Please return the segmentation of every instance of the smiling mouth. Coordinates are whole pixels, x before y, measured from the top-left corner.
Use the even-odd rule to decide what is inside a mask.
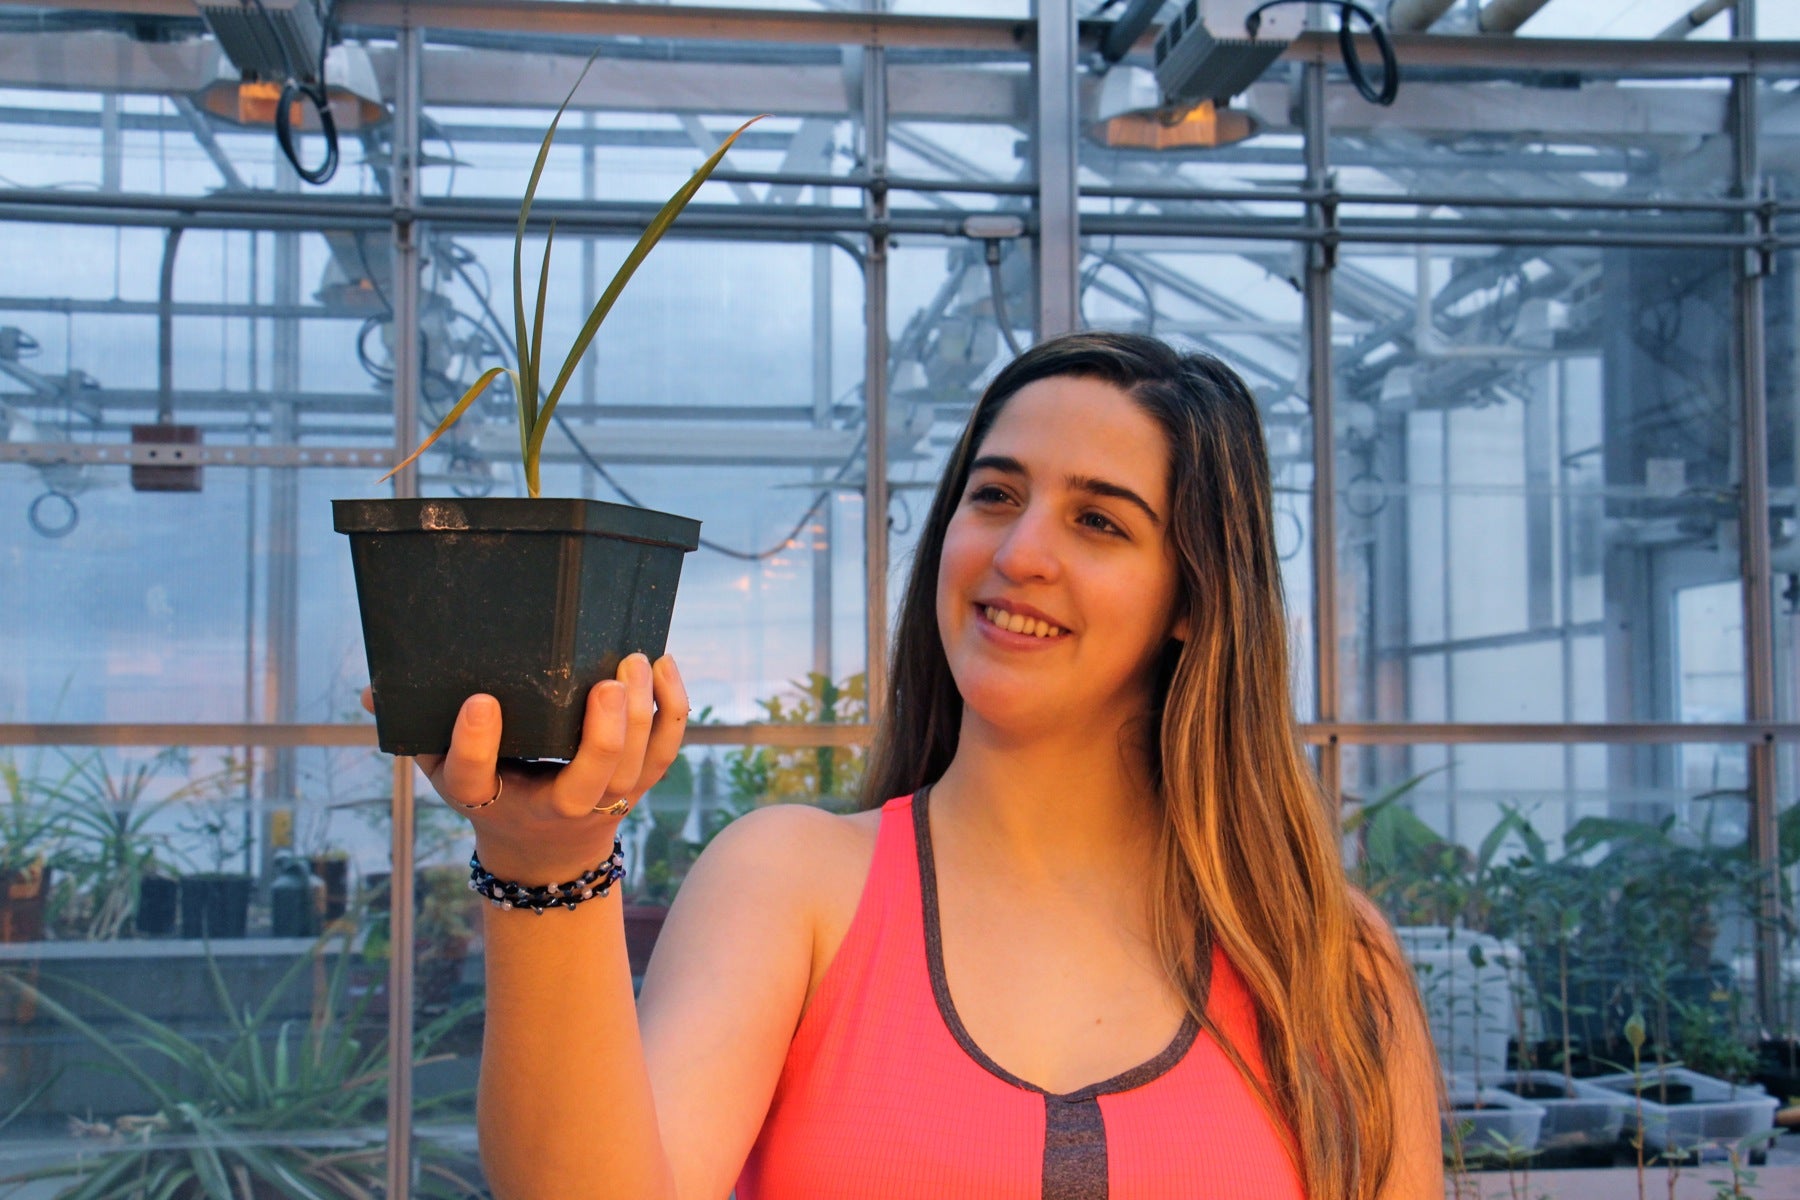
[[[1050,640],[1067,635],[1068,631],[1044,621],[1007,612],[993,606],[982,606],[981,613],[993,625],[1009,632]]]

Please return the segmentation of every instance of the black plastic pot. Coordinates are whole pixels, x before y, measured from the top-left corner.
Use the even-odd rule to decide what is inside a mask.
[[[144,937],[166,936],[173,933],[177,923],[179,884],[177,880],[155,875],[146,875],[140,879],[135,924],[137,932]]]
[[[502,757],[568,760],[579,743],[587,693],[594,684],[614,676],[624,656],[641,651],[654,659],[663,653],[684,554],[698,546],[699,522],[661,512],[581,499],[435,499],[333,501],[335,529],[349,534],[381,749],[398,756],[445,752],[462,701],[478,691],[497,696],[503,713]]]
[[[232,874],[197,874],[182,877],[180,884],[181,935],[185,939],[210,938],[242,938],[246,936],[248,908],[253,882],[251,876]]]

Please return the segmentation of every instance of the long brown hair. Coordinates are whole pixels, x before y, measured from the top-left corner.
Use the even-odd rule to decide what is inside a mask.
[[[1163,815],[1152,898],[1158,954],[1193,1014],[1204,1022],[1212,946],[1219,945],[1244,979],[1257,1008],[1266,1085],[1237,1062],[1285,1129],[1310,1196],[1362,1200],[1377,1194],[1390,1172],[1396,1138],[1394,1093],[1385,1076],[1383,1054],[1392,1026],[1382,981],[1407,974],[1356,907],[1339,854],[1334,818],[1297,740],[1289,690],[1284,598],[1274,540],[1269,468],[1258,410],[1242,379],[1215,357],[1180,353],[1152,337],[1098,332],[1062,336],[1034,346],[1002,370],[983,394],[947,466],[918,541],[893,643],[888,695],[875,734],[862,800],[869,808],[940,778],[956,752],[962,709],[934,616],[939,562],[947,527],[966,486],[971,462],[1002,408],[1021,388],[1041,378],[1070,376],[1100,379],[1125,391],[1162,427],[1168,444],[1171,516],[1167,527],[1180,579],[1175,613],[1187,615],[1188,639],[1170,642],[1159,665],[1153,703],[1160,728],[1154,768]]]

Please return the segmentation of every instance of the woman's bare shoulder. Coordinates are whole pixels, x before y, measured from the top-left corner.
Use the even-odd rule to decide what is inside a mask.
[[[699,863],[713,870],[754,869],[759,874],[776,873],[790,881],[808,899],[834,908],[830,901],[852,888],[852,905],[869,867],[881,821],[880,810],[842,814],[804,803],[779,803],[756,808],[729,824],[709,847]]]

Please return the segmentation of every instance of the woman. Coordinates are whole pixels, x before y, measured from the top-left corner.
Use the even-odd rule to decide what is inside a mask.
[[[798,805],[759,809],[726,829],[690,872],[634,1007],[617,898],[594,897],[561,914],[488,910],[488,1009],[478,1117],[485,1167],[497,1196],[788,1197],[1289,1197],[1436,1200],[1443,1195],[1434,1057],[1410,975],[1379,915],[1346,884],[1333,823],[1294,739],[1267,464],[1255,403],[1229,368],[1141,336],[1091,333],[1056,338],[1025,352],[988,387],[951,459],[920,540],[896,635],[891,687],[870,760],[866,811],[845,817]],[[491,696],[465,704],[447,757],[421,761],[441,795],[471,814],[482,868],[497,879],[535,886],[587,876],[609,855],[619,818],[665,771],[679,747],[688,704],[674,662],[638,656],[591,692],[581,751],[555,776],[496,775],[500,715]]]

